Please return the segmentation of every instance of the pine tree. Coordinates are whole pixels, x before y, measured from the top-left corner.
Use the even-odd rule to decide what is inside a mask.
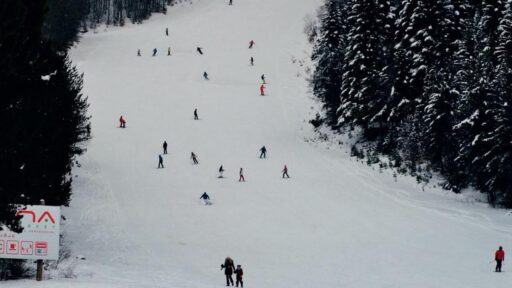
[[[324,103],[324,108],[326,111],[326,119],[328,124],[332,126],[336,126],[337,122],[336,110],[340,102],[340,93],[342,70],[342,66],[344,62],[344,49],[346,41],[346,30],[345,17],[347,10],[349,0],[327,0],[319,15],[321,24],[319,34],[320,34],[313,51],[312,60],[316,62],[316,68],[312,80],[313,93]]]

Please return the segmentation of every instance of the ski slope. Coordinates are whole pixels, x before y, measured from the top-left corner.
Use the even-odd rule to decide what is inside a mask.
[[[93,136],[86,154],[79,159],[81,166],[75,169],[74,196],[71,206],[64,211],[66,237],[74,256],[63,264],[52,280],[41,283],[36,287],[223,287],[226,281],[220,267],[227,255],[243,266],[245,287],[355,287],[508,287],[512,280],[507,261],[502,274],[494,273],[493,253],[499,245],[512,252],[511,219],[503,210],[493,209],[432,188],[423,191],[411,178],[399,177],[397,182],[387,173],[381,174],[347,156],[346,151],[321,147],[304,140],[315,136],[309,121],[318,108],[309,91],[302,67],[294,59],[307,59],[311,49],[303,32],[305,15],[314,15],[321,0],[234,0],[233,7],[223,0],[203,0],[171,7],[166,15],[156,15],[142,24],[87,33],[71,54],[73,61],[84,74],[84,94],[89,97]],[[165,169],[156,169],[164,139],[169,143],[169,154],[164,156]],[[267,80],[266,97],[259,96],[260,74],[265,74]],[[199,198],[205,190],[209,193],[214,205],[202,206]],[[7,282],[6,287],[34,287],[31,281]],[[259,148],[264,145],[268,148],[267,159],[259,159]],[[117,128],[120,114],[127,120],[127,129]],[[291,179],[282,179],[280,172],[286,163]],[[190,152],[197,153],[200,165],[191,165]],[[238,182],[238,170],[244,167],[245,183]],[[226,169],[224,179],[217,179],[220,164]],[[195,107],[201,120],[192,120]],[[256,43],[253,49],[247,49],[251,38]],[[159,53],[153,58],[150,51],[156,47]],[[204,56],[195,52],[198,46],[203,48]],[[83,255],[87,260],[75,260],[75,255]],[[211,80],[204,80],[202,74],[207,71]],[[248,65],[251,55],[255,61],[255,66]],[[136,57],[137,49],[141,49],[142,57]],[[169,45],[173,56],[166,56]],[[166,26],[170,35],[165,37]]]

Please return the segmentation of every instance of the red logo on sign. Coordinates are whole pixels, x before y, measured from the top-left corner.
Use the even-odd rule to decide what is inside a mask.
[[[39,218],[38,217],[37,223],[40,223],[47,217],[46,221],[50,221],[54,224],[56,223],[52,215],[48,211],[44,211]],[[17,217],[18,215],[27,214],[32,216],[32,222],[35,223],[36,223],[36,221],[37,217],[35,212],[31,210],[21,210],[16,212]]]
[[[7,241],[7,254],[19,254],[19,242],[17,241]]]
[[[47,242],[35,242],[35,254],[38,256],[46,256],[47,254],[48,246]]]

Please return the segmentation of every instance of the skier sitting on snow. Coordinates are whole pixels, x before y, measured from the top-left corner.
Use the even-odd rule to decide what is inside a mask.
[[[200,198],[202,201],[203,199],[203,201],[205,205],[209,205],[211,204],[209,195],[205,192],[204,192]]]
[[[224,269],[225,269],[225,273],[227,286],[229,286],[230,281],[232,286],[234,285],[234,282],[232,278],[232,275],[235,269],[233,260],[229,257],[228,256],[225,260],[224,264],[221,264],[221,270]]]

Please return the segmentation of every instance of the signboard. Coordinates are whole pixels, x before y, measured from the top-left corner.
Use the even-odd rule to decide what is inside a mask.
[[[59,252],[60,220],[60,207],[54,206],[28,206],[24,209],[17,210],[17,215],[23,216],[20,221],[23,232],[18,234],[10,231],[3,226],[4,230],[0,231],[0,258],[46,260],[57,260]]]

